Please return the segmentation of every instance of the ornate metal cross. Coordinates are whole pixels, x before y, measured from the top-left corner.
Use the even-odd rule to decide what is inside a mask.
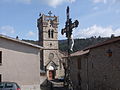
[[[79,23],[78,20],[74,20],[76,21],[72,23],[71,17],[70,19],[69,16],[69,8],[68,6],[66,11],[68,12],[66,12],[67,16],[67,20],[66,23],[65,28],[62,29],[61,34],[64,35],[62,34],[66,33],[66,37],[70,39],[72,34],[72,29],[78,27]]]
[[[65,80],[64,85],[66,85],[69,89],[69,86],[72,87],[72,84],[70,78],[70,41],[72,33],[73,30],[71,29],[78,27],[79,22],[77,21],[79,20],[74,20],[76,21],[72,23],[71,17],[70,19],[69,16],[69,8],[68,6],[66,11],[67,17],[67,21],[66,22],[65,29],[64,27],[61,31],[62,36],[65,32],[67,38],[68,44],[68,53],[67,64],[66,62],[67,66],[65,69]]]

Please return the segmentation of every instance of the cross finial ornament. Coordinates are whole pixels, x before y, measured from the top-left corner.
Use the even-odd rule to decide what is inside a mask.
[[[52,12],[50,11],[48,13],[50,17],[52,14]]]

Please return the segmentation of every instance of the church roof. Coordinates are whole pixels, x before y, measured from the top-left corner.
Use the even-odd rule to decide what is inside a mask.
[[[30,46],[35,48],[42,49],[44,48],[41,46],[40,46],[26,42],[18,39],[13,38],[0,34],[0,38],[1,38],[15,42],[19,43]]]
[[[101,46],[106,45],[117,42],[118,41],[120,41],[120,35],[119,37],[115,37],[111,39],[98,44],[90,46],[84,49],[71,54],[71,57],[84,55],[85,54],[89,53],[90,49],[96,48]]]
[[[90,46],[84,49],[85,50],[96,48],[102,46],[106,45],[120,41],[120,35],[119,37],[115,37],[111,39],[105,41],[95,45]]]
[[[89,53],[89,50],[83,51],[84,50],[79,50],[81,51],[78,51],[74,53],[71,54],[71,57],[75,56],[79,56]]]
[[[74,53],[70,54],[70,57],[79,56],[84,55],[90,52],[88,51],[90,50],[86,50],[86,51],[85,51],[82,50],[78,51]],[[69,56],[67,55],[62,58],[67,58]]]

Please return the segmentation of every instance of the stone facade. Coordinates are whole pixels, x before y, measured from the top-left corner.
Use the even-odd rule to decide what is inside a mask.
[[[71,74],[72,75],[77,76],[76,80],[72,79],[75,78],[71,76],[73,83],[77,85],[74,88],[80,87],[83,90],[119,90],[120,88],[120,55],[120,37],[116,38],[114,38],[108,41],[106,41],[100,44],[85,49],[90,51],[88,53],[75,56],[75,54],[73,55],[71,59],[73,63],[72,65],[71,63],[71,68],[75,68],[71,70]],[[77,73],[72,73],[74,71],[72,71],[73,70]],[[81,65],[80,66],[76,66],[79,65]],[[81,68],[79,69],[78,67],[79,67]],[[74,89],[77,90],[79,89]],[[77,67],[74,67],[75,66]]]
[[[81,84],[86,83],[84,84],[86,85],[86,84],[87,83],[82,80],[88,81],[87,80],[86,76],[87,78],[87,72],[86,74],[87,68],[86,63],[87,57],[86,56],[89,52],[89,50],[85,50],[87,51],[79,51],[75,53],[71,54],[70,65],[70,78],[72,82],[74,90],[81,90]],[[84,86],[85,90],[87,90],[87,88],[86,87],[88,86],[86,86]]]
[[[43,46],[46,49],[42,50],[41,54],[42,52],[41,56],[43,57],[41,60],[41,67],[42,65],[41,69],[43,70],[44,68],[47,72],[47,75],[48,79],[52,79],[59,78],[59,77],[65,75],[63,74],[64,72],[63,67],[61,61],[62,61],[62,57],[60,57],[64,55],[63,54],[59,52],[58,43],[58,17],[56,16],[49,16],[42,14],[41,14],[39,19],[37,21],[37,25],[39,33],[39,45]]]

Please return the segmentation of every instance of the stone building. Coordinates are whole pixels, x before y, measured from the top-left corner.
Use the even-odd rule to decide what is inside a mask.
[[[44,69],[46,70],[48,79],[51,80],[56,78],[60,78],[59,77],[64,75],[64,70],[62,64],[62,57],[65,55],[59,51],[58,44],[58,18],[57,16],[51,16],[51,12],[49,12],[50,15],[49,16],[42,14],[40,16],[38,20],[37,21],[37,25],[39,33],[39,45],[44,47],[45,49],[42,50],[41,55],[42,58],[40,64],[41,62],[41,70],[45,70]]]
[[[78,52],[72,54],[71,57],[71,65],[70,63],[71,71],[71,79],[73,83],[74,89],[77,90],[120,90],[120,37],[115,37],[117,38],[113,38],[107,41],[105,41],[101,43],[87,48],[82,51],[78,51]]]
[[[86,66],[84,62],[87,58],[87,56],[86,56],[89,52],[89,50],[85,50],[87,51],[78,51],[72,54],[71,53],[70,62],[70,78],[73,85],[74,90],[81,90],[81,83],[83,83],[83,77],[82,79],[81,75],[83,72],[85,76],[86,75],[88,74],[85,72],[86,71],[86,70]],[[85,69],[82,68],[83,66],[84,68]],[[84,72],[83,70],[84,70],[85,70]],[[85,87],[86,89],[86,86]]]
[[[40,50],[44,48],[43,47],[22,41],[18,39],[11,38],[3,35],[0,35],[0,82],[2,81],[6,81],[15,82],[19,84],[21,88],[21,90],[40,90],[40,81],[41,83],[40,74]]]

